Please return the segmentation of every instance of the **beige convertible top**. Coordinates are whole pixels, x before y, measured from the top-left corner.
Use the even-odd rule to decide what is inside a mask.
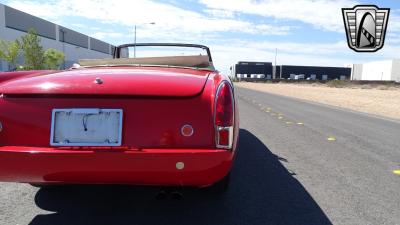
[[[85,59],[79,60],[79,65],[83,67],[103,66],[134,65],[153,65],[162,66],[185,67],[190,67],[206,69],[214,70],[214,66],[212,64],[209,60],[208,56],[198,55],[192,55],[188,56],[175,56],[153,57],[129,58],[102,59]]]

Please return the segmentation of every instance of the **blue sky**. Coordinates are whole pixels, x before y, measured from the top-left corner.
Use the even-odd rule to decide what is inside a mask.
[[[133,42],[133,26],[137,25],[137,42],[184,42],[210,45],[217,68],[224,72],[228,72],[229,66],[240,60],[273,61],[276,47],[278,51],[277,64],[342,66],[351,63],[358,63],[395,58],[400,58],[400,1],[396,0],[373,1],[355,0],[267,0],[263,1],[239,0],[188,0],[184,1],[172,0],[153,1],[147,0],[137,0],[133,1],[123,0],[106,1],[100,0],[60,0],[34,1],[12,0],[0,2],[10,6],[116,45]],[[387,34],[384,48],[376,53],[356,53],[348,48],[345,35],[341,12],[342,7],[352,7],[357,4],[375,4],[381,7],[387,7],[391,8]],[[155,22],[155,25],[149,25],[150,22]]]

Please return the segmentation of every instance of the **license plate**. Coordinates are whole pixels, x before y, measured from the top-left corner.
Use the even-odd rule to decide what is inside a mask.
[[[121,146],[122,126],[122,121],[123,111],[120,109],[102,109],[86,108],[84,109],[53,109],[52,114],[50,145],[55,146]]]

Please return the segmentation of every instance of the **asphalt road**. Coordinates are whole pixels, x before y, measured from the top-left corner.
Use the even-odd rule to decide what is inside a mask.
[[[393,170],[400,169],[400,123],[367,115],[279,96],[243,89],[237,89],[241,125],[238,155],[233,171],[230,189],[224,196],[217,196],[196,189],[185,189],[183,199],[179,200],[172,199],[158,200],[153,197],[158,188],[119,186],[89,186],[61,187],[53,189],[40,189],[24,184],[0,183],[0,224],[32,224],[36,225],[49,224],[114,224],[191,224],[221,225],[228,224],[308,224],[400,224],[400,176],[394,174]]]

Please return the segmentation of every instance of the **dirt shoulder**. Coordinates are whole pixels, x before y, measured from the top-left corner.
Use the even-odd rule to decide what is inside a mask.
[[[396,88],[392,88],[388,90],[352,88],[337,88],[327,87],[326,85],[308,84],[293,84],[269,83],[235,82],[235,86],[276,94],[302,99],[350,109],[397,119],[400,119],[400,89]]]

